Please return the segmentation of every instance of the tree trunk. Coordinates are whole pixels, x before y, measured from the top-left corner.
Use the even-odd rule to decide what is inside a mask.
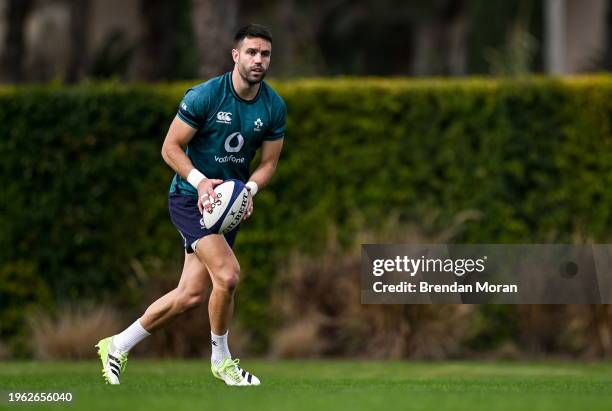
[[[7,7],[7,18],[6,22],[7,28],[7,32],[5,37],[4,54],[1,59],[0,75],[3,81],[14,83],[23,81],[24,77],[24,59],[26,55],[24,29],[26,20],[32,8],[33,0],[9,0]]]
[[[143,21],[144,36],[143,41],[143,57],[140,62],[139,67],[139,77],[149,81],[166,80],[170,77],[174,60],[173,54],[176,46],[178,25],[177,20],[177,12],[176,8],[178,3],[165,0],[141,0],[141,4],[140,8]]]
[[[414,75],[420,76],[435,75],[462,75],[466,73],[467,54],[466,39],[467,35],[466,8],[466,0],[444,0],[437,3],[433,17],[419,22],[416,32],[415,41],[415,54],[412,71]]]
[[[88,50],[90,11],[90,0],[69,0],[70,18],[70,43],[71,41],[69,66],[67,68],[66,81],[73,83],[83,78],[87,71],[89,61]]]
[[[277,15],[282,31],[282,37],[275,38],[275,48],[281,49],[282,53],[275,54],[274,61],[275,73],[280,73],[284,76],[303,75],[315,75],[325,73],[323,58],[323,53],[317,40],[317,34],[320,30],[320,26],[329,12],[330,2],[319,4],[308,12],[305,7],[294,0],[279,0],[277,10]]]
[[[216,76],[231,69],[233,65],[231,53],[234,32],[237,28],[239,5],[239,0],[226,0],[222,2],[214,0],[192,0],[192,22],[199,54],[200,62],[198,74],[205,78]]]
[[[602,65],[601,69],[604,69],[609,71],[612,70],[612,1],[608,1],[606,19],[606,37],[604,41],[605,52],[604,52]]]

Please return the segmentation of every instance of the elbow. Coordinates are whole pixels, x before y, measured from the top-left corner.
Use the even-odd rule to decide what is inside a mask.
[[[161,150],[161,156],[164,161],[164,162],[168,163],[167,155],[166,151],[163,146]]]
[[[169,162],[169,148],[165,142],[162,146],[161,151],[161,155],[164,161],[167,163]]]

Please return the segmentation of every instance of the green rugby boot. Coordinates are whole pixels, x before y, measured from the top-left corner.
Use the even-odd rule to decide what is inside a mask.
[[[257,377],[238,366],[240,360],[238,359],[225,358],[219,365],[211,364],[211,370],[214,377],[224,381],[227,385],[234,386],[256,386],[261,384],[260,380]]]
[[[125,369],[128,359],[127,353],[124,353],[115,348],[112,342],[112,337],[108,337],[99,341],[95,346],[97,348],[97,352],[102,362],[102,374],[104,379],[107,384],[116,385],[120,385],[120,375]]]

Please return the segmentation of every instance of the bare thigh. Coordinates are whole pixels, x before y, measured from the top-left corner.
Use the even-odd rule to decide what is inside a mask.
[[[185,260],[181,276],[177,287],[160,298],[151,304],[140,319],[142,326],[150,332],[163,326],[179,314],[187,310],[195,307],[204,302],[206,291],[211,287],[211,278],[205,265],[193,254],[189,254],[185,253]]]
[[[202,294],[208,290],[211,284],[211,278],[206,265],[202,263],[196,254],[194,253],[189,254],[185,252],[185,258],[182,273],[177,288],[181,292],[186,292],[189,294]]]
[[[214,286],[216,286],[226,282],[228,276],[238,276],[240,269],[239,264],[232,249],[222,235],[215,234],[202,237],[197,244],[197,255],[200,261],[208,270]]]

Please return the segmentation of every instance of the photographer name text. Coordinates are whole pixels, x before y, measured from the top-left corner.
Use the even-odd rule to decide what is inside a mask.
[[[518,285],[514,284],[494,284],[487,282],[477,282],[474,284],[462,284],[455,282],[448,284],[433,284],[423,281],[416,283],[412,283],[404,281],[395,284],[385,284],[382,282],[373,282],[373,291],[377,293],[475,293],[518,293]]]
[[[391,259],[375,259],[372,263],[372,276],[380,277],[387,273],[404,273],[410,277],[414,277],[418,273],[442,274],[451,273],[460,278],[466,274],[475,273],[480,274],[484,272],[487,255],[477,259],[427,258],[423,255],[419,258],[411,258],[407,256],[398,256]],[[494,284],[487,281],[477,281],[472,284],[464,284],[457,282],[445,284],[432,284],[426,281],[413,282],[403,281],[393,284],[386,284],[382,281],[375,281],[372,286],[374,293],[518,293],[518,284]]]

